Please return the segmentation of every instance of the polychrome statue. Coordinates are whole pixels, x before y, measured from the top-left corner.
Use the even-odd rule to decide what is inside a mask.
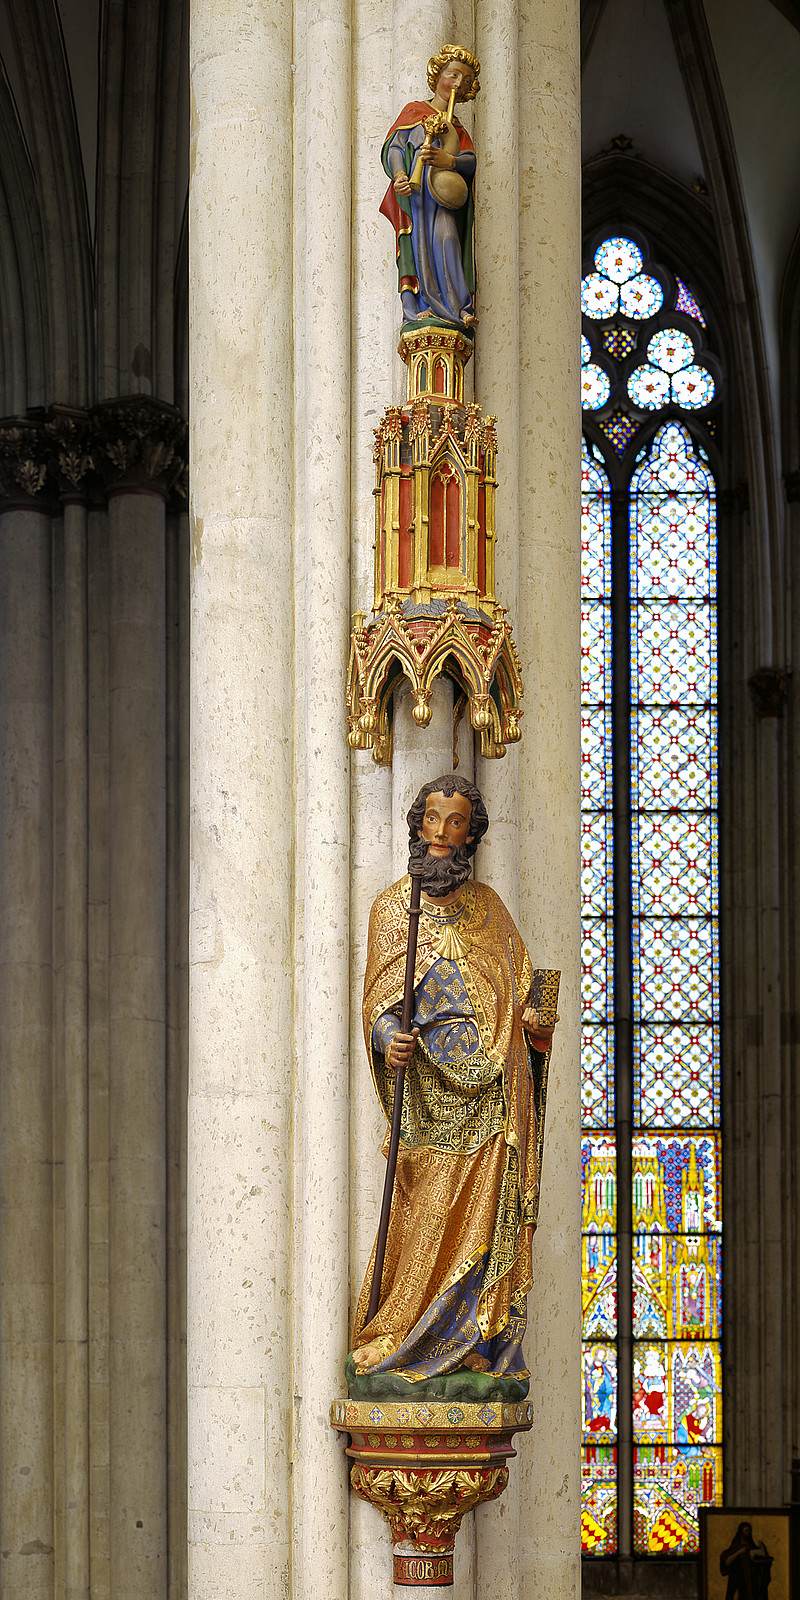
[[[422,883],[416,960],[409,967],[407,1009],[414,1026],[403,1032],[400,1007],[409,938],[410,877],[406,875],[379,896],[371,911],[363,1007],[365,1035],[376,1089],[388,1119],[392,1116],[396,1069],[405,1069],[395,1182],[375,1315],[368,1316],[375,1250],[358,1303],[353,1356],[356,1374],[391,1374],[416,1383],[466,1369],[528,1384],[522,1346],[531,1276],[531,1242],[538,1209],[547,1067],[553,1029],[529,1002],[536,989],[533,968],[512,918],[492,888],[470,879],[471,859],[489,824],[481,793],[464,779],[449,774],[424,785],[408,814],[411,871]]]
[[[478,92],[480,63],[470,50],[447,44],[428,63],[427,76],[433,99],[406,104],[390,130],[382,148],[382,162],[391,181],[380,209],[396,229],[399,291],[406,323],[431,317],[469,328],[475,323],[474,305],[473,210],[472,188],[476,162],[472,140],[454,114],[454,103],[473,99]]]

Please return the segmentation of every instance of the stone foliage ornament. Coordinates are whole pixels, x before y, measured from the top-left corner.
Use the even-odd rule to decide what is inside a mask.
[[[433,681],[442,674],[450,678],[480,740],[481,755],[500,758],[519,737],[523,690],[520,663],[507,613],[495,593],[497,419],[465,400],[465,367],[472,356],[475,334],[472,183],[476,161],[471,139],[455,115],[455,104],[478,93],[480,64],[468,49],[448,44],[427,64],[432,100],[407,104],[389,131],[381,156],[390,181],[381,209],[396,231],[399,288],[404,318],[398,350],[407,368],[406,405],[388,407],[375,434],[375,556],[372,618],[355,614],[347,685],[348,737],[351,749],[370,749],[377,763],[391,764],[394,693],[405,680],[411,687],[415,723],[428,726]]]

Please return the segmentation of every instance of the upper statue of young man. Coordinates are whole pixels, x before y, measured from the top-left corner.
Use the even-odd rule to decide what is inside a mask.
[[[382,148],[382,162],[391,181],[380,209],[393,225],[396,234],[399,287],[405,322],[432,316],[467,328],[474,324],[473,183],[476,161],[472,139],[454,115],[454,103],[473,99],[478,92],[480,63],[468,49],[448,44],[428,62],[427,76],[433,99],[406,104],[390,130]]]
[[[357,1309],[354,1356],[357,1372],[392,1372],[416,1382],[465,1367],[523,1380],[528,1377],[521,1348],[526,1322],[526,1296],[531,1283],[531,1240],[537,1217],[547,1058],[552,1036],[529,1004],[533,969],[511,915],[491,888],[470,879],[470,861],[489,824],[479,789],[453,774],[425,784],[408,814],[411,861],[424,860],[412,1032],[403,1035],[400,1022],[409,917],[410,876],[406,876],[379,895],[371,911],[363,1007],[365,1036],[375,1085],[388,1119],[391,1115],[396,1065],[406,1062],[402,1126],[379,1309],[372,1322],[366,1323],[372,1274],[371,1261]]]

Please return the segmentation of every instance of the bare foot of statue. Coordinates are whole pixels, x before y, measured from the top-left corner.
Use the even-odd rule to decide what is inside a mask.
[[[468,1354],[464,1359],[464,1365],[472,1371],[483,1372],[490,1370],[490,1362],[485,1358],[473,1351]]]
[[[467,327],[472,327],[477,325],[478,319],[474,313],[465,313],[462,319],[463,325]]]

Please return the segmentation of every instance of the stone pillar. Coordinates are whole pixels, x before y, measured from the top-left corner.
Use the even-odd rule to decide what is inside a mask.
[[[88,1595],[90,1586],[89,1482],[89,1110],[88,1079],[88,715],[87,514],[84,501],[68,497],[63,509],[63,595],[62,658],[63,774],[62,779],[63,879],[62,1017],[64,1137],[64,1263],[63,1282],[64,1304],[64,1585],[68,1600]]]
[[[292,12],[278,0],[194,0],[190,73],[193,96],[190,281],[192,462],[190,1016],[188,1175],[189,1588],[194,1600],[281,1600],[300,1590],[292,1550],[292,1041],[294,947],[292,937],[293,769],[292,760]]]
[[[520,234],[518,37],[519,33],[519,0],[488,0],[477,8],[476,52],[481,62],[481,90],[475,102],[475,140],[479,164],[480,201],[475,224],[478,327],[475,358],[475,393],[485,413],[498,416],[498,484],[496,498],[496,593],[509,612],[517,640],[519,627],[519,540]],[[518,808],[519,748],[511,746],[504,760],[478,759],[477,781],[487,805],[492,826],[479,854],[478,874],[496,889],[516,919],[519,911]],[[480,1508],[476,1514],[479,1527],[499,1526],[509,1511],[505,1503]],[[498,1550],[497,1584],[517,1585],[518,1567],[508,1570]],[[523,740],[532,736],[528,714],[522,720]],[[517,1474],[513,1474],[506,1494],[518,1494]]]
[[[348,1345],[349,1081],[349,937],[350,765],[340,690],[346,678],[350,627],[349,543],[350,303],[351,219],[349,141],[341,132],[351,125],[350,77],[351,37],[349,0],[328,0],[324,6],[307,6],[303,42],[306,67],[304,176],[305,265],[302,336],[305,355],[302,481],[298,485],[301,567],[295,633],[301,662],[295,717],[304,742],[297,769],[304,774],[304,804],[298,808],[302,831],[303,895],[302,910],[303,992],[298,1074],[302,1073],[302,1136],[295,1147],[302,1176],[302,1249],[297,1299],[300,1307],[300,1453],[295,1465],[295,1520],[302,1567],[296,1591],[323,1600],[341,1600],[348,1586],[348,1482],[341,1451],[333,1442],[329,1422],[330,1400],[340,1392]]]
[[[375,526],[374,499],[373,430],[393,396],[394,368],[402,365],[395,354],[399,310],[391,227],[377,210],[384,175],[376,164],[385,134],[396,114],[393,72],[385,69],[392,56],[392,11],[383,0],[358,0],[353,9],[353,91],[357,97],[359,137],[353,142],[352,165],[353,271],[354,310],[351,379],[352,429],[351,614],[372,604]],[[352,1332],[356,1302],[374,1238],[380,1209],[383,1161],[379,1158],[385,1123],[373,1086],[363,1041],[361,1006],[370,907],[377,894],[392,880],[392,770],[376,765],[367,751],[351,753],[350,982],[350,1299],[348,1333]],[[350,1495],[350,1600],[371,1600],[388,1586],[390,1547],[385,1521],[378,1510],[354,1495]]]
[[[133,491],[123,483],[109,495],[109,1225],[109,1392],[111,1589],[115,1599],[165,1596],[167,1566],[166,1467],[167,1455],[166,1404],[165,865],[166,798],[164,540],[164,499],[160,493]]]
[[[535,1427],[521,1450],[520,1600],[566,1600],[579,1592],[580,1284],[579,1112],[579,478],[580,412],[578,387],[580,238],[579,79],[579,12],[576,0],[542,0],[520,6],[520,594],[517,636],[522,656],[526,712],[520,754],[520,921],[535,965],[561,967],[560,1023],[551,1066],[543,1165],[540,1223],[534,1242],[534,1286],[529,1299],[528,1356]]]
[[[53,1403],[52,942],[52,706],[51,527],[49,515],[17,492],[0,515],[0,959],[0,1152],[3,1192],[0,1225],[3,1282],[0,1330],[0,1539],[3,1593],[11,1600],[50,1600],[54,1588]],[[37,473],[30,487],[42,487]]]
[[[167,868],[165,918],[167,959],[166,980],[167,1020],[166,1055],[167,1397],[168,1445],[167,1477],[168,1553],[168,1600],[184,1600],[187,1592],[186,1552],[186,1117],[188,1034],[188,962],[189,906],[188,902],[189,776],[189,525],[184,497],[174,494],[167,503],[166,534],[166,598],[167,626],[166,699],[167,771],[166,842]]]

